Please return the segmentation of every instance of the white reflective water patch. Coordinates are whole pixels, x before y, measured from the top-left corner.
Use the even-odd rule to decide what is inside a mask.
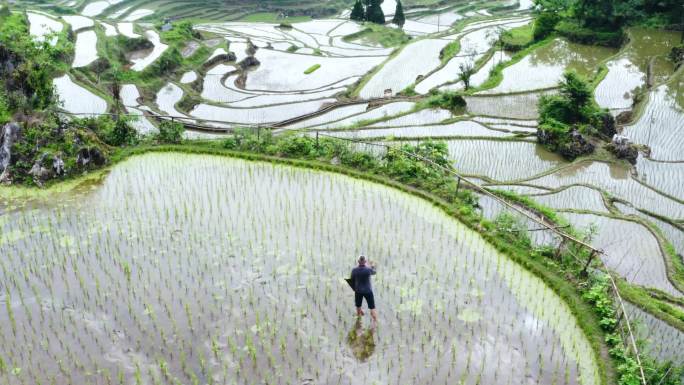
[[[132,23],[126,23],[122,22],[117,24],[118,29],[121,34],[127,37],[132,38],[137,38],[141,35],[134,33],[134,24]]]
[[[154,10],[144,9],[137,9],[124,18],[124,21],[131,22],[136,21],[143,18],[148,16],[154,14]]]
[[[93,31],[85,31],[78,34],[76,38],[74,58],[72,65],[72,67],[77,68],[86,66],[97,60],[98,56],[97,49],[97,34]]]
[[[102,23],[100,23],[105,30],[105,36],[110,37],[116,36],[119,34],[118,33],[117,29],[113,26],[109,24],[101,22]]]
[[[62,77],[56,78],[53,82],[60,100],[60,103],[66,111],[77,114],[99,114],[106,113],[108,106],[106,101],[98,96],[72,81],[68,75],[63,75]]]
[[[86,5],[81,13],[84,16],[89,17],[93,17],[101,14],[104,10],[110,6],[110,3],[106,1],[96,1]]]
[[[90,18],[78,15],[71,15],[69,16],[62,16],[62,19],[66,22],[71,25],[73,31],[75,32],[81,29],[93,27],[95,22]]]
[[[58,33],[62,31],[64,27],[62,23],[52,18],[42,14],[31,12],[27,12],[27,16],[29,23],[29,31],[30,35],[35,37],[37,42],[44,42],[47,34]],[[50,40],[50,44],[54,46],[57,41],[57,37]]]
[[[152,52],[144,58],[136,59],[132,59],[133,65],[130,70],[137,71],[141,71],[158,59],[169,46],[160,42],[160,37],[157,32],[150,30],[145,33],[146,38],[154,45]]]

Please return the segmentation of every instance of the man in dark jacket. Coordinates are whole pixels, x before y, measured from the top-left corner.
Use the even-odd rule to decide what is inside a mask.
[[[354,284],[355,298],[355,303],[357,311],[357,316],[363,316],[365,312],[361,309],[363,298],[365,298],[374,322],[377,322],[377,313],[375,307],[374,297],[371,284],[371,275],[375,275],[376,271],[374,266],[371,262],[370,267],[366,266],[367,262],[366,257],[362,255],[358,260],[358,266],[353,269],[351,273],[351,278]]]

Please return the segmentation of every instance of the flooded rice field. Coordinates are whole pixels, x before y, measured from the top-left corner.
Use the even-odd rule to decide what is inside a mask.
[[[154,46],[153,50],[147,55],[136,60],[132,60],[133,64],[134,65],[130,68],[134,71],[141,71],[158,59],[168,47],[168,45],[161,43],[158,33],[151,31],[146,31],[145,36]]]
[[[531,142],[522,142],[475,140],[456,140],[447,142],[450,154],[454,162],[454,167],[463,174],[485,176],[496,181],[503,182],[529,178],[564,163],[563,159],[558,155],[550,152]]]
[[[107,102],[103,99],[90,91],[77,84],[67,75],[63,75],[62,77],[54,79],[53,83],[57,94],[60,100],[62,108],[69,112],[79,114],[98,114],[105,113],[108,107]]]
[[[638,338],[646,342],[646,353],[663,361],[671,361],[678,365],[684,364],[684,357],[681,353],[684,348],[684,336],[681,332],[635,306],[631,305],[627,307],[628,315],[636,321],[636,329]]]
[[[40,383],[70,384],[123,378],[126,383],[176,381],[252,383],[257,379],[281,383],[355,384],[360,379],[365,383],[443,383],[455,378],[467,384],[495,383],[497,378],[510,378],[511,383],[599,384],[598,369],[590,347],[566,305],[537,278],[503,256],[473,233],[426,202],[391,189],[339,175],[215,157],[154,154],[133,158],[115,167],[100,185],[85,186],[77,192],[64,194],[54,204],[33,202],[3,214],[3,225],[18,224],[0,238],[6,287],[0,299],[9,311],[0,314],[4,327],[0,335],[7,356],[15,366],[25,368],[22,377]],[[380,310],[380,327],[374,330],[354,321],[352,296],[342,279],[359,253],[371,254],[380,266],[375,284]],[[3,375],[4,383],[19,384],[17,377]]]
[[[575,164],[548,175],[535,179],[526,182],[530,184],[550,188],[557,188],[571,185],[582,184],[594,186],[604,191],[608,191],[611,195],[629,202],[636,207],[661,215],[675,219],[684,219],[684,203],[657,192],[632,178],[629,169],[623,165],[617,165],[600,162],[584,162]]]
[[[488,92],[494,94],[531,91],[556,87],[563,73],[568,70],[573,70],[582,75],[589,76],[595,71],[599,63],[616,53],[614,49],[592,46],[587,46],[569,42],[563,39],[555,39],[550,43],[539,48],[525,57],[519,62],[508,67],[503,70],[503,80],[499,85]]]
[[[40,13],[27,12],[27,16],[29,23],[30,29],[29,31],[32,36],[36,37],[38,41],[44,41],[47,35],[61,32],[65,26],[61,22],[53,18]],[[56,44],[56,38],[50,41],[52,45]]]
[[[553,93],[553,91],[548,91],[544,92],[535,92],[506,95],[497,95],[493,96],[478,94],[466,97],[467,107],[468,112],[473,115],[480,115],[504,118],[528,120],[529,119],[536,119],[538,115],[537,107],[540,96]]]
[[[684,126],[684,75],[679,75],[667,83],[659,86],[649,93],[647,106],[635,124],[625,127],[624,133],[635,142],[649,146],[651,150],[651,158],[655,160],[674,161],[683,161],[684,136],[681,135],[681,131]]]
[[[427,39],[419,41],[404,48],[396,57],[389,60],[371,79],[363,88],[360,93],[361,98],[370,98],[383,97],[385,90],[391,90],[392,93],[400,92],[417,80],[418,77],[427,75],[431,70],[436,68],[440,63],[439,53],[442,48],[448,44],[451,40],[443,39]]]
[[[564,213],[564,215],[579,229],[585,230],[590,226],[594,226],[596,233],[591,243],[607,252],[602,257],[608,267],[629,281],[643,286],[656,288],[672,295],[679,296],[683,295],[672,284],[667,277],[665,263],[656,238],[642,226],[636,223],[589,214]]]
[[[577,185],[565,188],[557,192],[551,193],[545,193],[542,195],[534,195],[532,199],[541,204],[559,210],[572,210],[574,209],[605,213],[609,213],[602,198],[601,192],[592,188]]]
[[[468,120],[465,120],[447,124],[412,126],[394,126],[390,128],[381,128],[361,129],[346,131],[334,131],[334,137],[361,138],[374,138],[378,139],[397,138],[469,138],[496,137],[500,138],[505,137],[512,137],[513,133],[500,130],[491,129],[479,123]]]
[[[440,85],[457,80],[460,66],[467,64],[473,64],[486,55],[489,50],[495,43],[500,31],[504,31],[525,25],[529,23],[529,19],[521,19],[513,21],[502,21],[501,24],[497,24],[470,32],[460,37],[459,41],[461,49],[460,50],[463,54],[452,59],[445,65],[434,73],[418,83],[415,88],[416,92],[423,94]]]
[[[665,58],[681,36],[674,32],[638,29],[632,29],[629,34],[630,40],[629,44],[618,56],[607,63],[608,73],[596,89],[596,101],[602,107],[619,111],[628,109],[633,106],[635,93],[637,89],[648,82],[659,83],[667,79],[672,73],[674,69],[673,64]]]
[[[85,31],[78,34],[76,38],[74,60],[71,67],[77,68],[86,66],[97,60],[98,56],[97,49],[97,34],[93,31]]]
[[[421,202],[391,190],[337,176],[231,160],[174,154],[137,157],[113,169],[101,185],[90,187],[56,205],[30,206],[0,215],[0,228],[10,216],[19,219],[21,230],[0,234],[0,252],[18,255],[3,262],[4,271],[24,271],[39,284],[29,285],[24,276],[11,275],[9,290],[0,297],[13,311],[0,317],[6,326],[16,322],[14,334],[5,328],[0,337],[29,379],[53,384],[100,383],[123,376],[125,383],[213,383],[232,380],[236,383],[356,384],[351,373],[362,373],[361,383],[496,383],[591,384],[599,382],[590,347],[562,302],[536,279],[491,249],[478,237]],[[532,1],[524,0],[515,11],[493,15],[485,8],[408,9],[404,32],[412,37],[405,45],[385,47],[370,39],[348,39],[365,27],[340,16],[293,23],[290,29],[276,23],[208,22],[194,26],[209,37],[192,43],[210,58],[233,52],[237,59],[173,72],[151,91],[127,83],[122,89],[123,103],[140,134],[155,132],[158,127],[142,111],[151,111],[228,129],[303,118],[273,131],[277,134],[314,135],[316,130],[340,137],[391,144],[436,139],[446,139],[455,169],[487,187],[512,191],[553,209],[580,231],[594,231],[592,243],[608,252],[603,262],[628,282],[683,297],[669,279],[662,242],[671,242],[679,257],[684,253],[684,168],[684,75],[666,57],[680,33],[631,28],[629,43],[619,50],[581,45],[556,38],[503,69],[499,84],[488,83],[493,67],[512,60],[514,53],[497,50],[495,42],[498,32],[529,24]],[[632,120],[618,129],[633,142],[649,148],[633,166],[603,156],[570,162],[535,143],[539,97],[555,93],[560,76],[569,69],[596,80],[595,101],[615,114],[631,110]],[[79,15],[61,16],[29,11],[30,32],[39,40],[68,27],[74,32],[74,66],[85,72],[98,57],[96,33],[117,36],[148,38],[155,47],[130,61],[132,71],[145,71],[170,47],[154,30],[155,4],[95,0],[79,6]],[[376,285],[383,293],[380,329],[354,324],[340,278],[361,252],[376,256],[382,267]],[[73,71],[53,80],[66,112],[92,115],[108,112],[107,89],[96,90]],[[641,333],[654,356],[676,359],[682,333],[636,307],[630,310],[643,323]],[[464,90],[457,76],[460,63],[479,64],[470,85],[489,87],[464,96],[468,106],[456,112],[425,106],[430,92]],[[481,196],[482,215],[493,220],[503,209]],[[461,48],[453,59],[442,59],[440,50],[457,41]],[[187,139],[225,139],[225,135],[186,131]],[[541,232],[530,235],[536,245],[556,242]],[[238,63],[252,56],[261,64],[243,71]],[[27,383],[22,379],[0,377],[0,383]],[[650,222],[662,232],[661,240],[644,221]],[[199,100],[190,109],[183,97]],[[428,275],[434,284],[421,284]]]

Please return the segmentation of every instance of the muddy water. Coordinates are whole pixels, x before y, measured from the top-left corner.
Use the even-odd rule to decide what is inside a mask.
[[[525,182],[533,185],[551,188],[556,188],[580,184],[585,184],[609,192],[613,196],[628,201],[638,208],[644,209],[674,219],[684,218],[684,204],[672,199],[653,190],[632,179],[629,168],[623,165],[617,165],[586,161],[571,166],[553,174]]]
[[[114,168],[100,187],[95,186],[55,206],[37,207],[15,212],[1,224],[0,252],[7,257],[0,278],[8,284],[0,299],[15,319],[15,332],[2,332],[3,357],[22,370],[23,383],[52,382],[57,385],[91,382],[102,383],[121,373],[127,383],[163,383],[167,375],[189,384],[195,375],[200,383],[225,381],[241,384],[309,381],[318,384],[395,383],[444,383],[458,377],[466,384],[493,383],[504,377],[515,383],[599,384],[593,353],[562,300],[535,277],[496,252],[479,237],[426,202],[387,188],[338,175],[214,157],[154,154],[131,159]],[[351,292],[342,280],[360,252],[368,255],[380,265],[374,284],[381,322],[365,354],[347,337],[358,330],[354,322]],[[20,384],[17,377],[3,372],[0,380],[10,385]],[[7,312],[0,312],[2,325],[12,325]],[[367,335],[368,321],[364,318],[359,335]],[[26,281],[18,273],[24,270],[30,279]]]
[[[630,42],[626,48],[614,59],[608,62],[607,66],[609,71],[605,78],[596,88],[595,95],[597,103],[602,107],[614,110],[623,110],[632,107],[634,94],[638,88],[647,84],[649,74],[653,85],[666,80],[667,76],[671,75],[674,69],[673,64],[665,58],[674,45],[679,42],[680,37],[678,33],[665,31],[641,29],[635,29],[629,31]]]

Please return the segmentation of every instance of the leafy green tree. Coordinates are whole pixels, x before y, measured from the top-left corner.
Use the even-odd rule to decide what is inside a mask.
[[[6,100],[6,97],[0,91],[0,126],[9,121],[11,116],[10,115],[9,107]]]
[[[578,121],[582,120],[582,112],[591,102],[593,98],[593,93],[588,83],[583,79],[574,71],[570,71],[565,73],[561,82],[560,83],[560,94],[567,99],[570,110],[573,115],[573,120]]]
[[[540,12],[534,22],[533,33],[533,37],[536,42],[545,38],[552,33],[554,29],[561,19],[559,14],[551,11],[544,11]]]
[[[536,12],[550,12],[556,14],[562,15],[563,13],[567,13],[573,0],[534,0]]]
[[[171,47],[164,52],[154,63],[145,70],[145,75],[152,77],[163,75],[166,75],[170,72],[178,68],[181,64],[183,60],[182,56],[179,50],[175,47]]]
[[[379,24],[385,24],[385,16],[381,6],[383,0],[370,0],[370,4],[367,8],[367,21]]]
[[[162,121],[159,126],[159,131],[155,138],[161,143],[165,143],[176,144],[181,143],[183,138],[183,134],[185,130],[183,124],[173,121]]]
[[[615,5],[614,0],[575,0],[572,9],[573,14],[576,19],[580,20],[583,26],[589,28],[601,30],[607,30],[620,25],[618,18],[615,11]]]
[[[398,25],[401,29],[405,23],[405,17],[401,0],[397,0],[396,2],[396,6],[394,18],[393,17],[392,23]]]
[[[364,14],[363,20],[365,21],[369,21],[370,19],[370,14],[371,2],[374,0],[363,0]]]
[[[10,15],[10,11],[8,6],[6,5],[8,4],[0,4],[0,18],[2,18],[6,17]]]
[[[365,12],[364,7],[361,1],[362,0],[356,0],[356,1],[353,8],[351,12],[350,19],[356,21],[363,21],[365,18]]]

